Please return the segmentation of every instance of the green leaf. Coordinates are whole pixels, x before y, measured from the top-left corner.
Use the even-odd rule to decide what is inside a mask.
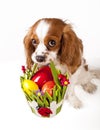
[[[63,99],[66,92],[67,86],[63,86],[62,96],[62,100]]]
[[[59,89],[58,92],[58,103],[62,100],[61,93]]]
[[[50,65],[51,70],[54,80],[54,82],[59,85],[60,85],[58,78],[58,74],[54,64],[51,60]]]
[[[23,76],[20,76],[20,82],[23,82],[24,78]]]
[[[67,79],[69,79],[69,75],[67,71],[65,75]]]
[[[40,106],[42,106],[43,108],[44,104],[43,101],[40,100],[38,96],[37,98],[36,96],[37,102],[39,105]]]
[[[56,86],[54,86],[53,91],[53,101],[56,101]]]
[[[30,107],[32,111],[32,112],[36,114],[34,108]]]
[[[47,101],[46,96],[45,94],[43,97],[44,106],[47,107],[51,106],[48,104],[51,104]]]
[[[42,102],[41,99],[33,93],[32,93],[30,97],[34,100],[36,100],[39,106],[44,106],[43,100]]]
[[[21,88],[23,85],[24,77],[22,76],[20,76],[20,78]]]
[[[34,100],[32,99],[31,96],[28,95],[23,89],[22,87],[22,89],[23,91],[27,100],[30,101]]]
[[[32,72],[31,76],[33,76],[34,72],[35,74],[37,69],[38,64],[37,63],[33,65],[32,68]]]
[[[62,105],[56,109],[56,114],[57,114],[61,111]]]
[[[47,97],[50,103],[51,101],[52,103],[52,98],[50,94],[47,92],[45,92],[46,99]]]

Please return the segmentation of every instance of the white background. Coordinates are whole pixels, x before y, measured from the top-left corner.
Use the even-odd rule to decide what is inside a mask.
[[[84,47],[84,56],[86,57],[87,61],[90,65],[95,67],[100,68],[100,9],[100,1],[98,0],[57,0],[1,0],[0,3],[0,129],[4,130],[8,130],[8,129],[12,130],[17,129],[15,130],[21,129],[26,130],[30,129],[30,130],[34,129],[38,130],[43,129],[51,130],[52,129],[80,130],[100,130],[100,80],[93,81],[98,85],[97,91],[92,95],[85,93],[80,87],[79,91],[76,85],[76,92],[77,94],[83,102],[83,106],[81,109],[77,110],[73,108],[66,102],[65,102],[61,112],[55,117],[50,119],[38,117],[31,113],[31,111],[27,104],[24,96],[21,90],[20,86],[19,77],[21,73],[20,70],[20,66],[25,63],[25,58],[23,44],[23,39],[28,29],[34,22],[40,18],[47,17],[56,17],[65,20],[67,19],[73,26],[78,36],[82,39]]]

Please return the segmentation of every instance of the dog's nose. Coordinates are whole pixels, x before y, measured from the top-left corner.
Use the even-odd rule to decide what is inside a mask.
[[[42,62],[45,61],[45,56],[42,56],[38,55],[37,57],[36,55],[36,59],[38,62]]]

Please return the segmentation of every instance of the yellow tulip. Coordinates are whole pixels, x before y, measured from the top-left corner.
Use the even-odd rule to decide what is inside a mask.
[[[25,79],[23,82],[22,86],[24,91],[29,95],[33,93],[31,92],[37,91],[39,88],[37,84],[31,80],[29,80]]]

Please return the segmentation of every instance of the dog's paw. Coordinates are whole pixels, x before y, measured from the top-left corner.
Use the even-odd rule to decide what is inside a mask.
[[[77,108],[81,108],[82,106],[82,102],[75,96],[71,96],[68,98],[70,103],[73,107],[77,109]]]
[[[73,107],[77,109],[77,108],[81,108],[82,106],[82,102],[78,99],[73,103]]]
[[[87,92],[90,93],[91,93],[95,92],[97,88],[96,85],[92,84],[94,83],[89,82],[85,84],[82,84],[83,89]]]
[[[95,70],[90,70],[90,72],[94,79],[95,78],[96,78],[100,80],[100,69],[93,69]]]

